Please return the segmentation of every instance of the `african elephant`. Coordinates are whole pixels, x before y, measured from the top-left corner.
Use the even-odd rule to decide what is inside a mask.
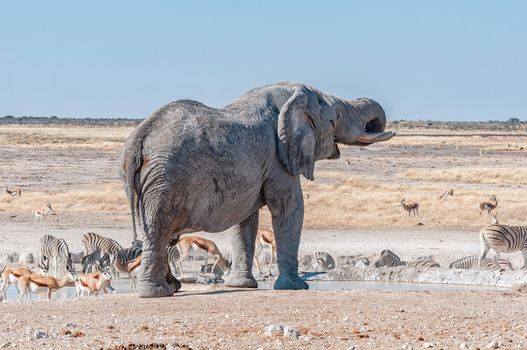
[[[236,233],[232,241],[233,253],[231,272],[224,283],[228,286],[257,288],[257,282],[252,274],[253,257],[259,218],[259,209],[266,204],[272,215],[272,223],[276,238],[279,275],[274,285],[274,289],[306,289],[307,285],[298,275],[298,262],[297,258],[304,213],[304,205],[299,175],[314,181],[314,165],[317,160],[339,158],[338,143],[363,146],[390,139],[394,132],[383,132],[386,124],[385,112],[376,101],[366,98],[347,100],[323,93],[310,86],[291,82],[281,82],[251,90],[220,110],[192,100],[180,100],[167,104],[142,122],[127,139],[123,151],[121,174],[131,207],[134,235],[136,240],[136,212],[144,237],[143,258],[138,279],[138,292],[141,297],[159,297],[172,295],[175,289],[164,281],[168,270],[166,259],[166,246],[175,243],[181,234],[199,231],[219,232],[234,226]]]

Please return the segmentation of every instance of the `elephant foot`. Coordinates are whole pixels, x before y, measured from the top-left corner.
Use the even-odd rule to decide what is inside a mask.
[[[279,276],[275,282],[273,288],[276,290],[292,290],[309,289],[309,288],[308,284],[297,275],[289,275],[285,276],[283,275],[279,275]]]
[[[224,278],[224,285],[229,287],[250,288],[258,288],[258,283],[254,277],[249,273],[235,272],[231,272],[228,276]]]
[[[142,281],[138,283],[137,290],[139,297],[144,298],[148,298],[167,297],[172,296],[176,291],[175,285],[170,285],[164,281],[157,283],[146,281]]]

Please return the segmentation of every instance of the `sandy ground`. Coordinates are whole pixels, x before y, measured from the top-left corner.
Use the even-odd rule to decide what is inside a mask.
[[[416,349],[427,347],[442,349],[485,349],[491,345],[505,349],[527,348],[527,295],[510,292],[393,292],[369,290],[333,291],[263,291],[184,286],[184,291],[171,298],[159,299],[139,299],[133,295],[116,295],[85,298],[81,300],[54,300],[47,302],[5,303],[1,305],[0,322],[2,330],[1,344],[22,349],[82,348],[97,349],[118,349],[121,344],[123,349],[154,348],[234,349]],[[300,332],[298,340],[281,335],[265,336],[265,329],[270,323],[291,326]],[[37,339],[39,333],[46,338]]]

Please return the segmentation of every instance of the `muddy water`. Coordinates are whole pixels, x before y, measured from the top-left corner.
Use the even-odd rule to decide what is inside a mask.
[[[490,290],[504,290],[504,288],[470,285],[445,284],[412,283],[390,282],[349,281],[307,281],[311,290],[342,290],[361,289],[403,291],[465,291],[469,290],[473,291]],[[111,285],[115,289],[117,294],[132,292],[129,279],[117,279],[112,281]],[[75,297],[75,287],[66,287],[57,292],[52,293],[52,299],[71,298]],[[7,291],[7,299],[12,300],[16,298],[18,293],[15,287],[12,284]],[[272,289],[275,280],[269,281],[259,281],[259,289]],[[30,300],[39,300],[46,299],[46,294],[38,295],[33,293]]]

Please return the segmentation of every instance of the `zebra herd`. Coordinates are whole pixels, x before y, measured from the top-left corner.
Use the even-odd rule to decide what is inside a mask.
[[[396,267],[400,266],[416,268],[439,268],[442,266],[439,263],[429,258],[419,258],[416,260],[410,262],[404,261],[396,254],[389,250],[383,250],[378,258],[374,263],[373,266],[377,268],[384,267]],[[480,264],[479,256],[473,255],[474,256],[469,256],[456,260],[447,266],[451,269],[472,269],[495,270],[513,270],[512,264],[508,260],[502,259],[498,259],[498,264],[492,259],[484,258]],[[367,266],[371,265],[366,257],[362,262]]]
[[[449,268],[470,269],[478,269],[499,270],[512,269],[512,265],[508,260],[500,259],[501,253],[508,253],[521,252],[523,256],[523,264],[520,269],[527,268],[527,226],[513,226],[501,224],[492,224],[482,228],[479,235],[481,247],[481,251],[479,256],[468,256],[450,263]],[[388,250],[384,250],[373,266],[378,267],[386,266],[389,267],[399,266],[422,267],[440,267],[438,263],[428,259],[420,259],[410,263],[403,261],[394,253]],[[495,252],[493,259],[485,258],[491,249]]]

